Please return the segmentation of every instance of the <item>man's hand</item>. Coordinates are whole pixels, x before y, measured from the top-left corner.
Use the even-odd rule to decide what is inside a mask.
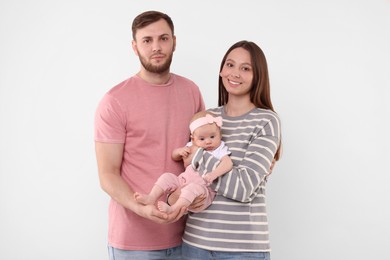
[[[149,205],[137,204],[137,205],[134,210],[134,212],[140,216],[150,220],[156,223],[162,224],[166,224],[171,223],[178,221],[181,217],[187,213],[187,209],[184,207],[168,214],[164,212],[159,211],[155,205]]]

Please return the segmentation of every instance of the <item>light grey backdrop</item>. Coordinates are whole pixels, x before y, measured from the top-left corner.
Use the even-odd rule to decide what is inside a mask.
[[[107,260],[106,244],[108,196],[99,188],[93,141],[93,115],[98,102],[107,90],[138,71],[138,61],[131,49],[131,21],[139,12],[151,9],[167,12],[176,24],[177,46],[171,71],[190,78],[199,85],[209,108],[217,105],[217,83],[220,61],[227,48],[236,41],[244,39],[255,41],[262,47],[268,59],[274,105],[282,120],[284,152],[282,159],[276,166],[268,185],[268,203],[273,260],[389,259],[390,225],[389,154],[390,42],[390,0],[281,1],[218,0],[208,1],[94,1],[90,0],[70,1],[0,1],[0,258],[9,260],[46,259],[66,260],[73,259]]]

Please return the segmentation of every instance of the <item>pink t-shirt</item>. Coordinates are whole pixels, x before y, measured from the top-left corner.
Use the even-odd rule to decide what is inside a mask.
[[[184,170],[182,162],[176,162],[171,159],[172,151],[188,141],[190,132],[188,126],[191,118],[195,113],[205,109],[203,100],[198,87],[192,81],[172,73],[169,82],[163,85],[154,85],[146,82],[138,76],[134,76],[114,87],[103,97],[97,109],[95,117],[95,141],[109,143],[124,143],[124,150],[121,174],[123,178],[135,192],[148,193],[160,175],[165,172],[180,174]],[[184,218],[173,224],[157,224],[141,217],[126,209],[112,199],[109,208],[109,230],[108,241],[111,246],[126,250],[157,250],[176,246],[181,244],[181,239],[184,228]]]

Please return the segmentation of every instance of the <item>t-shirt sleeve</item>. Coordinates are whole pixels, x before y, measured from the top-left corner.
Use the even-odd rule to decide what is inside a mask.
[[[126,133],[126,120],[125,113],[121,107],[117,100],[107,93],[100,102],[98,106],[95,114],[94,131],[94,138],[96,142],[115,143],[125,143]]]
[[[230,155],[231,153],[228,148],[223,141],[221,141],[221,145],[213,151],[211,153],[212,155],[220,160],[223,157],[227,155]]]
[[[194,99],[195,97],[195,105],[196,103],[198,108],[196,112],[204,111],[205,109],[205,104],[203,98],[203,97],[198,86],[194,83],[193,94]]]

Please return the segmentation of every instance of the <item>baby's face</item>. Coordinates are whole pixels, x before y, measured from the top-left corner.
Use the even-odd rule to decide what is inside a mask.
[[[214,123],[212,124],[207,124],[200,127],[196,128],[193,134],[192,135],[192,141],[196,146],[201,147],[208,151],[211,151],[217,148],[221,143],[221,137],[220,128]]]

